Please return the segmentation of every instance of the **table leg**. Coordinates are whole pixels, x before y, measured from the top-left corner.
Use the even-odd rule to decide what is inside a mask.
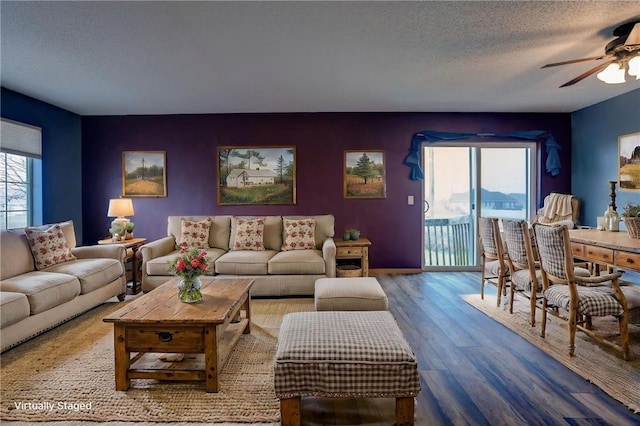
[[[130,353],[126,350],[125,333],[125,325],[114,323],[114,347],[115,369],[115,378],[116,390],[121,391],[129,390],[130,384],[130,380],[128,377],[128,372],[130,365]]]
[[[247,298],[244,304],[244,308],[246,312],[246,315],[247,323],[243,332],[243,334],[250,334],[251,330],[251,298],[250,294],[247,294]]]
[[[219,372],[218,335],[217,325],[210,325],[205,328],[205,386],[206,392],[219,392]]]

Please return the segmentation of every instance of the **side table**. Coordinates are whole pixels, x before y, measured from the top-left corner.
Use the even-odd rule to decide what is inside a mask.
[[[126,294],[131,295],[138,294],[141,290],[141,279],[142,275],[141,266],[141,260],[138,251],[141,246],[146,243],[147,239],[145,238],[134,238],[118,242],[113,242],[111,238],[107,238],[98,241],[98,245],[119,244],[124,246],[126,250],[125,265],[131,265],[131,286],[127,285]]]
[[[360,269],[361,272],[356,275],[348,275],[351,276],[355,276],[368,277],[369,271],[369,258],[368,253],[371,242],[366,238],[361,237],[357,240],[350,240],[346,241],[339,238],[333,238],[336,246],[336,271],[337,277],[341,266],[346,271]]]

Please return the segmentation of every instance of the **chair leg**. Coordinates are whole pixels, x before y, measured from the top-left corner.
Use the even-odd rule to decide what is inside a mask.
[[[503,284],[503,277],[501,276],[498,277],[497,294],[497,307],[500,307],[502,293],[503,291],[504,282]]]
[[[629,360],[629,350],[628,327],[628,318],[626,313],[619,318],[619,326],[621,339],[622,353],[624,360]]]
[[[541,338],[545,338],[546,329],[547,309],[547,303],[546,299],[543,298],[542,305],[541,326]]]
[[[530,297],[530,325],[535,328],[535,324],[536,304],[536,298],[535,294],[531,294]]]
[[[509,313],[512,314],[513,314],[514,293],[515,292],[513,283],[511,283],[510,288],[510,292],[509,309]]]
[[[481,264],[482,271],[481,274],[481,299],[484,300],[484,290],[486,277],[485,274],[485,259],[483,256]]]
[[[569,352],[570,356],[574,356],[575,350],[575,338],[577,326],[577,307],[570,307],[570,309],[567,327],[568,327],[569,337]]]

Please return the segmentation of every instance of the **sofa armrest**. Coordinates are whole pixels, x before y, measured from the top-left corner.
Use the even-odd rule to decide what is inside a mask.
[[[325,262],[325,273],[328,278],[334,278],[336,275],[336,246],[333,238],[327,238],[324,242],[322,248],[323,257]]]
[[[175,245],[176,244],[174,236],[168,236],[143,245],[139,249],[143,263],[143,265],[148,261],[168,254],[175,250],[176,250]]]
[[[107,245],[95,245],[76,247],[71,250],[72,254],[78,259],[101,258],[112,258],[124,262],[126,255],[126,250],[122,245],[112,244]]]

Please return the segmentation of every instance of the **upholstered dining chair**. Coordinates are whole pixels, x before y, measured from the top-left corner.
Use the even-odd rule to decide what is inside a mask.
[[[530,325],[535,327],[535,320],[537,301],[542,298],[542,275],[538,258],[537,247],[528,223],[523,220],[503,220],[503,230],[506,249],[506,255],[510,272],[510,290],[509,311],[513,314],[514,295],[516,291],[530,300]],[[590,270],[574,264],[574,274],[583,277],[591,276]]]
[[[506,288],[508,273],[507,263],[504,251],[504,247],[500,233],[498,219],[481,217],[479,220],[479,237],[481,256],[482,269],[481,276],[481,298],[484,299],[484,290],[486,281],[497,286],[497,306],[500,306],[501,296],[506,294]]]
[[[618,272],[598,276],[582,277],[575,274],[568,229],[566,225],[547,225],[536,223],[533,227],[540,260],[543,287],[541,337],[545,336],[547,311],[555,316],[566,319],[568,323],[569,355],[574,356],[576,330],[580,330],[590,337],[619,351],[625,360],[629,360],[628,317],[628,310],[626,298],[619,285],[618,280],[622,273]],[[620,343],[609,340],[591,328],[591,318],[598,316],[613,316],[619,321]]]

